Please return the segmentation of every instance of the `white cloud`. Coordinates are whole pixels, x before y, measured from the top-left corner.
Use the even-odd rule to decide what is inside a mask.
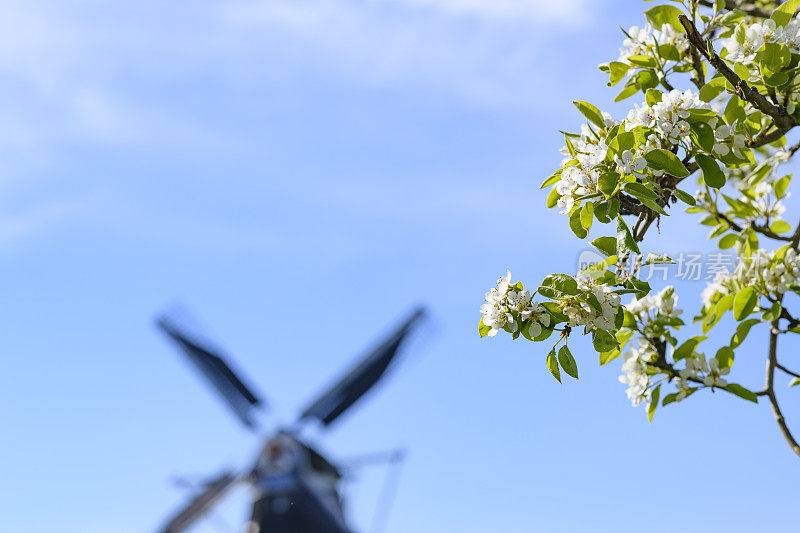
[[[578,25],[586,23],[591,1],[583,0],[447,0],[392,0],[398,2],[421,5],[458,15],[471,15],[496,19],[522,21],[537,23],[543,23],[547,22],[570,25]]]
[[[224,6],[223,17],[230,27],[226,33],[241,34],[250,42],[263,42],[268,39],[282,38],[285,53],[290,54],[299,49],[327,69],[338,69],[342,75],[351,79],[395,87],[406,85],[435,89],[472,102],[515,107],[538,107],[544,97],[559,94],[558,78],[547,84],[540,83],[542,72],[553,72],[549,39],[566,31],[577,31],[604,2],[599,0],[382,0],[245,0]]]
[[[41,231],[47,230],[80,213],[86,205],[86,199],[66,198],[40,203],[21,212],[9,213],[5,209],[0,217],[0,243],[5,244],[29,237]],[[8,249],[4,245],[1,249]]]

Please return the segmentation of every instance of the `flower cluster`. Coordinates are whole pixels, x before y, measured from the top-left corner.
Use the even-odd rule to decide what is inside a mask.
[[[713,117],[707,124],[714,130],[714,144],[711,152],[718,156],[723,157],[731,153],[736,157],[740,159],[744,158],[741,150],[745,147],[746,141],[745,135],[735,133],[728,125],[721,122],[717,117]]]
[[[628,132],[638,127],[653,128],[656,135],[650,135],[643,147],[644,153],[654,148],[670,148],[689,136],[690,126],[686,119],[690,117],[690,110],[695,109],[710,110],[711,106],[706,102],[702,101],[697,94],[689,90],[682,92],[676,89],[663,95],[662,100],[650,106],[646,105],[636,106],[629,112],[625,121],[625,126]]]
[[[668,285],[660,293],[649,295],[639,299],[634,298],[629,304],[625,306],[627,311],[629,311],[637,320],[646,321],[659,316],[666,317],[678,317],[683,311],[675,307],[677,303],[678,298],[674,291],[674,287]],[[651,318],[650,311],[654,312]]]
[[[635,407],[650,399],[650,386],[651,382],[649,374],[647,372],[648,363],[656,360],[657,354],[650,343],[645,338],[639,338],[637,344],[624,354],[624,361],[622,367],[623,374],[619,376],[619,381],[628,385],[626,393],[633,405]]]
[[[766,181],[762,181],[755,187],[749,195],[744,195],[742,199],[751,206],[759,217],[770,218],[778,218],[784,213],[786,208],[780,200],[774,197],[774,187],[773,183]],[[791,193],[785,193],[784,198],[788,197]]]
[[[598,193],[598,178],[609,170],[642,178],[649,174],[660,177],[664,171],[648,168],[645,155],[653,149],[669,149],[689,137],[690,127],[686,119],[690,117],[690,110],[697,109],[707,110],[711,108],[709,104],[701,100],[695,92],[674,90],[662,95],[662,100],[651,105],[635,105],[621,125],[625,132],[641,128],[647,129],[638,145],[614,155],[612,165],[605,134],[617,125],[608,113],[603,113],[606,129],[596,132],[584,124],[580,135],[570,140],[571,146],[562,147],[561,151],[566,157],[562,163],[560,178],[556,185],[556,191],[559,196],[556,202],[561,214],[569,214],[583,198]],[[725,143],[731,143],[736,153],[744,146],[744,137],[733,133],[724,124],[717,127],[716,116],[713,124],[718,135],[719,150],[732,150]]]
[[[743,31],[737,32],[726,42],[725,47],[728,53],[727,59],[732,61],[745,63],[753,61],[757,53],[765,43],[777,43],[787,46],[793,54],[800,52],[800,22],[793,18],[786,26],[777,26],[774,20],[768,19],[761,22],[754,22]]]
[[[506,275],[498,280],[496,288],[492,288],[485,296],[486,303],[481,306],[480,310],[483,315],[482,320],[483,325],[490,328],[487,336],[495,336],[499,330],[506,330],[512,333],[516,332],[521,328],[528,328],[530,336],[535,337],[541,334],[542,328],[550,326],[550,316],[542,306],[532,298],[531,292],[522,288],[522,283],[511,284],[511,274],[508,270]]]
[[[731,274],[725,271],[718,273],[714,280],[705,288],[702,294],[702,299],[705,306],[710,307],[721,297],[727,294],[732,294],[745,287],[753,287],[757,293],[779,296],[787,292],[792,285],[796,284],[800,275],[800,258],[792,248],[783,248],[776,251],[770,252],[763,249],[756,250],[751,256],[743,258]]]
[[[622,43],[624,48],[620,48],[620,56],[618,60],[621,62],[628,63],[628,58],[632,56],[645,55],[652,55],[658,45],[670,44],[675,46],[679,53],[683,53],[689,49],[689,42],[685,34],[677,32],[673,27],[667,24],[663,25],[660,30],[653,31],[651,25],[647,24],[643,29],[636,26],[631,27],[626,34],[627,38]]]
[[[573,328],[579,326],[583,326],[586,333],[594,329],[602,330],[614,333],[616,316],[619,310],[621,301],[619,295],[613,292],[611,288],[605,285],[597,284],[589,279],[578,281],[578,289],[593,302],[588,301],[585,297],[577,297],[566,300],[561,304],[563,312],[568,318],[568,325]]]
[[[567,156],[563,163],[561,178],[556,187],[559,197],[557,205],[561,209],[560,214],[569,213],[580,197],[596,193],[598,179],[601,173],[601,166],[606,158],[608,149],[603,136],[594,133],[584,123],[580,136],[571,141],[575,152],[575,157],[570,156],[569,147],[562,147],[561,152]],[[608,113],[603,114],[606,124],[606,130],[616,124]]]
[[[675,380],[675,385],[678,390],[676,397],[676,401],[681,401],[691,392],[690,381],[699,382],[708,387],[725,387],[728,381],[721,376],[729,374],[730,369],[726,367],[720,367],[719,361],[714,357],[707,361],[703,353],[695,353],[685,358],[685,367],[679,371],[679,376]]]

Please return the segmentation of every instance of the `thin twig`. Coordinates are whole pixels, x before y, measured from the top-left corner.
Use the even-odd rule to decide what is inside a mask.
[[[679,15],[679,20],[686,30],[687,36],[692,45],[700,52],[719,73],[728,80],[742,99],[749,102],[760,111],[772,118],[775,125],[780,129],[789,129],[797,124],[784,107],[773,103],[756,89],[751,87],[734,72],[714,51],[710,40],[705,42],[693,22],[684,15]]]
[[[776,362],[775,366],[776,368],[793,377],[800,378],[800,374],[797,373],[788,369],[779,363]]]
[[[774,375],[777,364],[777,360],[778,318],[772,322],[772,327],[770,331],[770,337],[766,376],[766,383],[765,388],[767,392],[767,396],[775,418],[781,432],[793,451],[800,457],[800,444],[795,440],[787,426],[776,397],[774,389]]]
[[[751,3],[745,2],[740,5],[734,0],[726,0],[726,9],[731,10],[739,10],[749,15],[761,18],[768,18],[772,15],[772,10],[756,6]],[[714,5],[713,1],[709,0],[699,0],[699,4],[708,7],[713,7]]]

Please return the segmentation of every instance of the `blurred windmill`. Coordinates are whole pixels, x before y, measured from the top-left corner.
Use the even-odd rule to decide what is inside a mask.
[[[290,429],[281,429],[268,437],[253,464],[239,471],[225,470],[206,481],[185,506],[178,511],[160,531],[164,533],[179,533],[187,530],[205,515],[234,487],[240,484],[249,484],[253,489],[254,498],[249,533],[351,533],[344,515],[341,495],[343,471],[302,440],[299,435],[308,422],[317,421],[326,429],[378,382],[399,354],[401,346],[426,313],[423,308],[417,308],[399,326],[340,379],[311,402],[299,415]],[[251,431],[259,429],[253,412],[265,406],[264,400],[231,369],[221,351],[166,316],[157,320],[159,328],[178,345],[189,360],[196,366],[240,422]]]

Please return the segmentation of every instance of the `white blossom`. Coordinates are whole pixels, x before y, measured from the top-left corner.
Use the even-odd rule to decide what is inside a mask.
[[[633,298],[630,303],[625,306],[627,310],[639,319],[649,318],[650,310],[654,311],[654,318],[659,315],[666,317],[678,317],[683,311],[675,307],[678,299],[673,286],[667,286],[660,292],[656,294],[646,296],[640,299]]]
[[[569,318],[568,323],[570,327],[584,326],[586,332],[596,329],[612,332],[616,331],[615,324],[616,317],[620,304],[620,297],[607,286],[595,283],[589,279],[578,281],[578,288],[582,291],[593,294],[599,303],[600,311],[587,302],[574,298],[565,305],[563,312]]]
[[[703,383],[707,386],[725,387],[727,385],[727,381],[721,376],[727,375],[730,371],[730,369],[726,367],[720,368],[718,360],[715,358],[711,358],[708,363],[709,367],[708,373],[703,380]]]
[[[779,297],[788,291],[790,286],[796,284],[800,275],[800,259],[795,251],[789,247],[781,257],[775,251],[769,252],[763,249],[756,250],[751,256],[742,258],[732,273],[724,272],[719,272],[715,278],[702,293],[702,298],[705,308],[709,307],[715,303],[719,297],[727,294],[734,293],[744,287],[752,287],[760,294],[767,294]]]
[[[619,376],[619,381],[628,385],[626,393],[632,404],[635,407],[650,399],[650,378],[646,371],[648,361],[652,360],[655,354],[653,349],[649,342],[643,338],[639,338],[637,345],[624,354],[624,359],[622,367],[623,374]]]
[[[518,291],[516,284],[512,285],[510,269],[507,274],[499,279],[496,286],[486,293],[485,302],[480,309],[483,324],[491,329],[486,334],[494,337],[499,331],[508,327],[512,333],[517,331],[526,322],[530,321],[529,332],[531,336],[538,336],[542,331],[542,327],[548,327],[551,322],[550,316],[544,307],[534,300],[530,292],[524,289]]]

